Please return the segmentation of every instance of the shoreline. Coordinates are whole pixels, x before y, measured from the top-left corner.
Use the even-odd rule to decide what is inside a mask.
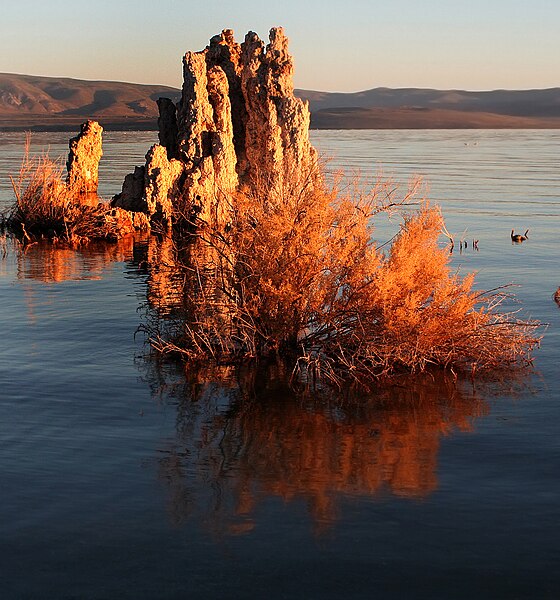
[[[481,129],[560,129],[560,117],[517,117],[492,113],[477,113],[457,111],[443,111],[439,110],[429,111],[409,109],[371,109],[367,111],[355,111],[346,109],[336,110],[327,110],[311,114],[310,130],[402,130]],[[90,118],[96,118],[106,131],[158,131],[157,118],[128,118],[110,117],[105,120],[85,115],[68,117],[30,115],[25,117],[19,116],[11,118],[0,117],[0,133],[17,132],[73,132],[79,129],[81,123]]]
[[[91,118],[86,115],[77,116],[73,115],[72,117],[58,117],[54,116],[46,118],[42,116],[35,116],[10,118],[0,117],[0,133],[29,131],[34,132],[74,132],[79,129],[81,124]],[[158,131],[157,118],[124,118],[112,117],[105,120],[99,120],[105,131]]]

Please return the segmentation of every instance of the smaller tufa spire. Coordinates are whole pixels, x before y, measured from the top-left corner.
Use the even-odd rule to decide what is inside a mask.
[[[102,156],[102,136],[103,128],[95,121],[89,120],[82,124],[80,133],[69,141],[70,150],[66,164],[68,173],[67,178],[67,185],[74,190],[77,196],[82,196],[85,204],[97,203],[98,171],[99,162]]]

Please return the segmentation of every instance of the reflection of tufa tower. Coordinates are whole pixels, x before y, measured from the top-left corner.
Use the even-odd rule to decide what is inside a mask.
[[[226,30],[211,39],[208,47],[200,52],[187,52],[183,59],[183,80],[182,96],[177,106],[165,98],[159,101],[159,144],[149,149],[145,166],[126,178],[122,192],[113,201],[114,205],[131,210],[141,211],[167,220],[175,209],[190,212],[194,210],[201,221],[221,226],[226,224],[231,194],[238,189],[256,185],[274,188],[282,185],[285,177],[296,172],[307,172],[316,163],[316,152],[310,144],[308,132],[310,115],[307,104],[294,96],[292,58],[288,52],[288,41],[280,27],[270,30],[270,42],[266,47],[255,33],[249,32],[241,45],[234,41],[232,30]],[[137,185],[142,178],[144,186]]]

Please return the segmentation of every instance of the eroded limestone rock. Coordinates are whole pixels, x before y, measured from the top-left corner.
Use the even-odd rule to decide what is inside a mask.
[[[258,173],[261,178],[265,173],[270,179],[272,185],[282,184],[284,176],[288,176],[296,170],[307,171],[316,160],[316,153],[309,141],[309,129],[310,115],[308,105],[294,95],[293,76],[293,60],[288,51],[288,40],[281,28],[273,28],[270,32],[270,42],[265,48],[263,43],[253,31],[248,33],[241,47],[241,86],[246,105],[247,119],[245,130],[246,152],[250,176]]]
[[[168,160],[166,148],[160,145],[154,145],[147,153],[144,179],[145,183],[143,200],[145,201],[147,214],[161,220],[166,221],[170,220],[173,213],[173,201],[178,199],[180,194],[177,183],[184,169],[183,163],[176,159]]]
[[[241,45],[235,41],[233,31],[225,28],[222,33],[211,38],[210,43],[206,50],[206,61],[209,68],[219,66],[224,72],[228,81],[231,110],[231,120],[233,131],[233,139],[237,161],[237,172],[241,175],[245,174],[246,167],[245,144],[245,130],[247,119],[247,111],[241,85]]]
[[[264,179],[272,186],[281,185],[286,175],[298,170],[304,171],[316,162],[316,153],[309,141],[309,106],[294,95],[292,58],[288,52],[288,41],[281,27],[270,31],[270,42],[266,47],[255,33],[249,32],[242,44],[235,43],[232,30],[226,30],[211,39],[209,47],[199,53],[187,52],[183,60],[184,78],[182,101],[179,109],[179,146],[182,160],[189,164],[191,173],[198,169],[204,181],[213,180],[212,186],[206,183],[202,197],[208,197],[212,187],[226,193],[241,185],[261,185]],[[207,160],[212,157],[212,166]]]
[[[68,173],[67,178],[67,184],[81,202],[91,204],[97,202],[98,177],[98,170],[99,162],[102,156],[102,134],[103,128],[95,121],[89,120],[82,124],[80,133],[69,141],[70,150],[66,164]]]
[[[281,27],[270,30],[270,43],[266,46],[255,33],[249,32],[242,44],[236,43],[232,30],[227,29],[211,39],[208,47],[199,52],[187,52],[183,59],[183,83],[181,99],[176,108],[170,100],[159,99],[159,144],[148,151],[144,175],[144,190],[139,194],[140,172],[128,176],[116,205],[142,211],[154,218],[169,220],[174,213],[224,227],[228,221],[234,192],[241,188],[258,186],[261,192],[264,184],[270,188],[280,187],[295,173],[309,173],[316,161],[316,153],[309,141],[308,133],[310,116],[307,104],[295,97],[293,83],[293,60],[288,51],[288,41]]]

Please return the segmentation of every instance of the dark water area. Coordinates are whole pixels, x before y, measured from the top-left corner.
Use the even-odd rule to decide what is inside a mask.
[[[405,185],[410,175],[421,174],[429,184],[429,198],[441,205],[449,230],[457,240],[451,262],[463,273],[477,271],[477,288],[486,289],[513,282],[520,315],[548,323],[532,374],[500,381],[458,381],[442,376],[402,380],[355,400],[315,395],[295,396],[281,370],[235,373],[223,370],[186,378],[181,367],[147,360],[142,335],[134,335],[146,314],[146,299],[164,301],[168,273],[145,267],[158,252],[153,239],[128,239],[116,244],[69,249],[39,244],[22,249],[9,240],[0,243],[0,485],[0,599],[340,598],[560,598],[560,392],[560,310],[551,297],[560,284],[558,236],[560,212],[559,131],[474,132],[470,131],[313,132],[314,145],[332,158],[328,168],[358,169],[367,178],[380,170]],[[154,133],[112,133],[105,136],[101,194],[109,197],[154,141]],[[23,147],[22,134],[0,134],[0,206],[11,203],[9,174],[17,170]],[[53,158],[67,152],[67,134],[35,134],[35,149],[49,147]],[[379,243],[389,240],[399,223],[379,223]],[[510,230],[529,231],[528,241],[511,244]],[[458,239],[469,240],[469,247],[459,252]]]

